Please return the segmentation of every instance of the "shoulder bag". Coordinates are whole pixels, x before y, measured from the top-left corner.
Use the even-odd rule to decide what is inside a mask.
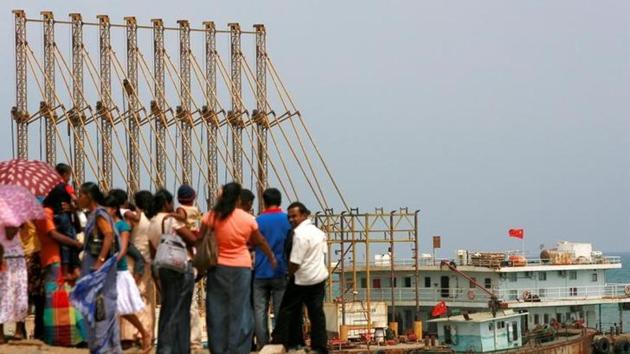
[[[188,267],[188,257],[186,245],[182,239],[172,231],[172,226],[168,233],[165,230],[165,224],[166,219],[172,216],[166,216],[162,221],[162,233],[160,239],[160,243],[157,248],[155,258],[153,264],[157,269],[164,268],[183,273],[187,271]]]
[[[195,255],[192,261],[193,266],[197,269],[199,275],[203,275],[211,268],[217,265],[218,257],[218,251],[213,222],[211,225],[207,225],[206,231],[195,245]]]

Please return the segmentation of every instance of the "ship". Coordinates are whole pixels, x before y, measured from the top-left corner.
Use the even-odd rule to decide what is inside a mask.
[[[530,258],[516,252],[488,252],[457,250],[454,259],[436,259],[429,255],[413,259],[394,259],[388,253],[375,256],[368,265],[365,261],[354,264],[355,271],[337,275],[347,284],[357,283],[352,294],[338,297],[345,304],[337,306],[337,311],[344,309],[349,338],[359,335],[365,322],[365,313],[356,309],[365,309],[365,298],[372,302],[370,317],[381,323],[372,322],[373,328],[386,327],[396,329],[396,335],[414,334],[417,339],[430,337],[429,346],[433,340],[434,346],[457,352],[522,352],[579,353],[630,352],[630,342],[624,335],[623,311],[630,309],[630,284],[607,282],[606,271],[622,268],[621,257],[609,256],[593,249],[590,243],[560,241],[555,248],[541,250],[538,258]],[[609,324],[603,314],[612,307],[618,312],[618,321]],[[430,316],[437,304],[443,304],[446,310],[437,318]]]

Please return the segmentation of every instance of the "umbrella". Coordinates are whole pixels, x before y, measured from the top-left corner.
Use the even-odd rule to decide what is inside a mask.
[[[36,196],[46,196],[54,186],[64,182],[60,175],[56,172],[54,168],[45,162],[41,161],[33,160],[14,159],[0,162],[0,184],[15,185],[23,186],[32,192]]]
[[[44,217],[44,212],[42,207],[30,191],[24,187],[11,185],[0,185],[0,224],[17,227],[30,220],[41,219]]]

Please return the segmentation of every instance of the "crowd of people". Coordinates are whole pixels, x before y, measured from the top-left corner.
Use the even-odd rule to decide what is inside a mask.
[[[64,181],[52,189],[41,201],[45,218],[26,222],[19,227],[0,225],[0,344],[6,342],[4,324],[15,323],[14,341],[31,336],[53,346],[82,346],[94,353],[121,353],[124,346],[137,344],[147,353],[155,344],[157,353],[186,354],[196,347],[201,348],[201,326],[197,300],[200,281],[205,280],[205,308],[208,348],[212,354],[239,354],[259,350],[267,344],[282,344],[288,350],[305,346],[303,318],[306,306],[310,327],[310,347],[313,352],[328,353],[323,302],[328,269],[325,264],[326,235],[309,220],[310,211],[301,202],[293,202],[283,211],[280,190],[267,188],[262,195],[264,208],[255,217],[253,209],[255,194],[234,182],[224,184],[217,193],[216,203],[206,214],[199,211],[196,190],[187,185],[179,186],[175,197],[168,190],[140,191],[131,196],[121,189],[102,191],[96,183],[86,182],[75,191],[71,184],[72,167],[60,163],[55,168]],[[156,255],[160,246],[174,238],[186,246],[188,263],[181,269],[157,266]],[[216,245],[216,265],[197,270],[192,264],[198,242],[212,236]],[[31,312],[34,316],[34,328],[28,332],[24,321]],[[157,320],[157,337],[153,339]],[[88,284],[86,291],[78,290]]]

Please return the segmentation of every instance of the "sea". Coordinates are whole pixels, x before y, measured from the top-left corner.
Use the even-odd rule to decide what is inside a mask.
[[[630,283],[630,252],[619,253],[609,252],[605,252],[604,255],[617,256],[621,257],[622,265],[623,267],[619,269],[614,269],[606,271],[606,283]],[[619,324],[619,318],[618,305],[614,304],[602,305],[602,328],[608,328],[615,323]],[[628,311],[623,311],[624,332],[630,332],[630,310]]]

